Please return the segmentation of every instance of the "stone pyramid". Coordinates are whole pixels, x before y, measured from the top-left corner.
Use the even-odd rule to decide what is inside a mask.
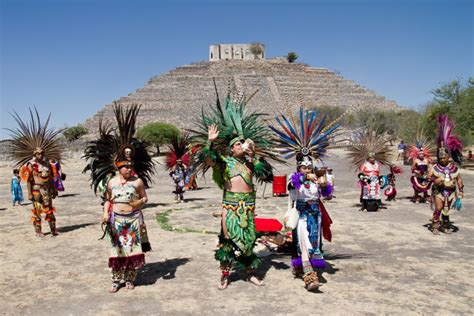
[[[215,102],[215,90],[213,80],[215,78],[220,96],[225,96],[229,85],[229,81],[233,81],[238,90],[250,94],[259,89],[248,105],[251,109],[273,115],[279,112],[295,111],[301,106],[310,107],[323,105],[345,107],[351,106],[374,107],[381,109],[390,109],[398,106],[394,101],[390,101],[363,87],[353,81],[345,79],[333,71],[322,68],[316,68],[300,63],[289,63],[285,60],[279,59],[245,61],[237,60],[226,60],[196,63],[179,67],[167,73],[151,78],[144,87],[115,101],[122,103],[138,103],[142,105],[138,121],[139,127],[154,121],[171,123],[182,129],[189,128],[193,125],[193,119],[200,115],[202,107]],[[112,104],[108,104],[83,124],[93,133],[97,132],[99,117],[113,119]]]

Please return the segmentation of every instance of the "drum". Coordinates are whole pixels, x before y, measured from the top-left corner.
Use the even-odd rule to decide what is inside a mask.
[[[279,196],[286,195],[287,180],[287,176],[286,175],[282,175],[278,176],[275,175],[273,179],[273,196]]]

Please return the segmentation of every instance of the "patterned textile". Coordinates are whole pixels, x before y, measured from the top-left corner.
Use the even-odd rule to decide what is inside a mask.
[[[143,233],[143,228],[144,224],[142,211],[136,210],[128,214],[119,214],[112,211],[109,220],[110,230],[109,235],[111,243],[111,255],[109,258],[109,266],[113,271],[130,270],[143,267],[145,263],[145,258],[142,249],[142,244],[145,240]]]
[[[171,171],[169,174],[175,183],[175,191],[173,191],[173,193],[178,194],[182,194],[184,191],[185,184],[187,180],[187,175],[186,170],[182,167],[176,166],[175,170]]]
[[[258,267],[260,261],[253,252],[256,239],[256,232],[254,218],[255,202],[256,196],[255,192],[245,193],[224,192],[223,201],[223,207],[227,212],[225,221],[229,237],[230,238],[226,240],[222,232],[219,238],[219,243],[215,258],[221,262],[221,264],[230,263],[237,261],[240,265],[254,269]]]
[[[59,162],[55,162],[57,163],[51,163],[51,167],[53,171],[53,183],[56,189],[61,192],[65,190],[64,187],[61,177],[62,177],[62,171],[61,166]]]
[[[321,251],[322,241],[322,215],[320,211],[318,200],[310,201],[306,201],[296,200],[296,208],[300,214],[297,227],[295,231],[296,240],[294,242],[300,257],[298,257],[300,263],[305,273],[311,271],[315,268],[325,266],[325,262]],[[298,261],[293,258],[292,263],[295,266]]]
[[[379,200],[380,198],[380,187],[379,180],[378,176],[370,176],[367,181],[360,181],[360,184],[362,188],[362,199],[366,200],[367,199],[372,199]]]
[[[361,165],[359,169],[361,173],[368,177],[373,176],[377,176],[377,178],[380,174],[380,166],[377,162],[373,163],[373,164],[367,161],[362,165]]]
[[[411,178],[411,182],[414,190],[417,192],[427,192],[431,187],[431,183],[428,178],[413,176]]]
[[[137,275],[137,270],[135,269],[121,269],[123,270],[112,271],[112,282],[119,282],[121,281],[134,283],[136,279]]]
[[[396,188],[392,185],[388,185],[384,192],[384,195],[388,198],[386,199],[390,200],[395,198],[397,193]]]
[[[226,157],[222,159],[226,162],[226,163],[229,174],[229,179],[240,176],[244,181],[245,183],[251,187],[253,187],[252,174],[244,162],[234,157]]]
[[[411,181],[413,188],[416,192],[427,192],[431,187],[431,182],[428,178],[428,163],[427,159],[426,162],[419,159],[415,160],[415,166],[416,167],[412,168],[412,172],[418,171],[419,172],[411,177]]]
[[[115,203],[127,203],[133,200],[134,200],[138,199],[138,195],[135,187],[133,183],[127,183],[125,184],[121,184],[113,185],[112,188],[112,201]]]
[[[41,213],[46,215],[45,219],[49,222],[55,222],[56,220],[54,215],[55,209],[52,205],[52,201],[49,186],[45,185],[40,185],[34,184],[32,187],[33,202],[32,217],[32,223],[36,225],[41,223]]]
[[[432,206],[434,210],[433,215],[433,221],[436,222],[444,217],[444,221],[449,221],[449,215],[450,207],[453,201],[456,197],[456,179],[459,175],[458,167],[451,163],[446,166],[443,166],[437,163],[433,168],[433,175],[437,178],[443,178],[444,182],[442,186],[433,184],[432,189],[433,203],[435,199],[439,199],[443,200],[444,208],[440,210],[436,210],[433,204]]]

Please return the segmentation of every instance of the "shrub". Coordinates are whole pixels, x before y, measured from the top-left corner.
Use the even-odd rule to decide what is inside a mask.
[[[162,145],[169,144],[174,136],[178,137],[181,133],[179,129],[175,126],[173,124],[157,122],[153,122],[146,125],[141,128],[137,131],[137,136],[142,139],[149,142],[155,146],[157,151],[157,155],[160,154],[160,146]]]
[[[70,142],[72,142],[79,139],[83,136],[87,134],[89,132],[88,129],[81,125],[77,125],[77,126],[70,127],[65,129],[63,132],[64,137]]]

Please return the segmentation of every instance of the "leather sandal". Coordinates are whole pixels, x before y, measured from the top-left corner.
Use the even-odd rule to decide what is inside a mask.
[[[113,282],[111,287],[110,287],[108,291],[110,292],[108,293],[114,293],[118,292],[121,286],[119,282]]]

